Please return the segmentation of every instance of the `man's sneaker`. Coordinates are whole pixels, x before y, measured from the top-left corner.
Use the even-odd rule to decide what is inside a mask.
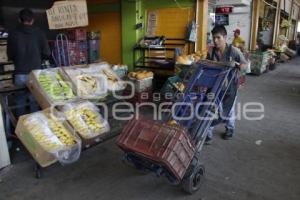
[[[222,136],[222,137],[224,140],[228,140],[232,138],[233,136],[234,130],[232,129],[226,129],[226,131]]]
[[[208,137],[206,137],[204,144],[207,145],[211,145],[212,143],[212,138]]]

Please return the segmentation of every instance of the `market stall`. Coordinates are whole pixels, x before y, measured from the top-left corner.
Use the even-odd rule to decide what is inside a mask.
[[[51,58],[39,68],[30,72],[27,87],[17,88],[12,85],[1,90],[1,104],[5,115],[4,126],[10,148],[14,148],[15,144],[21,142],[36,161],[36,177],[41,177],[40,168],[48,166],[58,161],[63,164],[69,164],[75,162],[79,159],[82,150],[89,148],[115,136],[120,132],[123,122],[114,119],[111,112],[113,103],[123,101],[113,94],[121,94],[127,85],[120,79],[127,74],[127,65],[114,65],[104,62],[100,62],[99,39],[99,32],[88,31],[85,27],[88,23],[87,16],[87,7],[85,1],[65,1],[56,3],[47,11],[48,27],[53,30],[58,30],[54,40],[50,40]],[[29,90],[37,102],[29,102],[23,105],[16,105],[14,99],[22,92]],[[29,104],[37,104],[41,109],[36,112],[29,111]],[[23,112],[21,116],[15,114],[18,108],[22,108]],[[0,60],[1,65],[12,63]],[[15,73],[8,69],[5,73]],[[74,9],[64,9],[70,8],[69,3]],[[71,21],[80,18],[80,20]]]

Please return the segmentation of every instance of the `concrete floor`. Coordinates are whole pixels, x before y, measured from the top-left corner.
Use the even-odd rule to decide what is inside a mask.
[[[239,93],[239,102],[243,103],[251,101],[263,102],[265,109],[265,119],[258,121],[249,121],[242,119],[237,122],[236,136],[230,142],[219,139],[224,127],[217,128],[213,143],[213,145],[205,147],[202,154],[206,169],[207,180],[201,190],[192,196],[182,193],[180,189],[171,185],[162,178],[157,178],[151,174],[145,175],[126,165],[122,164],[121,159],[122,153],[116,146],[112,140],[85,151],[77,163],[63,167],[58,164],[53,165],[44,171],[44,177],[39,180],[35,179],[32,172],[33,160],[28,156],[21,159],[16,159],[11,167],[1,172],[0,179],[0,199],[23,199],[37,200],[70,199],[74,200],[101,199],[119,200],[124,199],[137,200],[141,199],[148,200],[156,200],[160,199],[169,200],[183,199],[204,200],[263,200],[300,200],[300,194],[300,57],[287,64],[281,64],[276,70],[259,76],[247,76],[247,86]]]

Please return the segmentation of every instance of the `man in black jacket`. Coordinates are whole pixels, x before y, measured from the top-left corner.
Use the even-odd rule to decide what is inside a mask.
[[[28,75],[32,70],[36,69],[40,69],[42,64],[42,59],[50,56],[50,51],[45,34],[37,27],[33,26],[34,20],[34,16],[33,12],[29,9],[24,9],[19,12],[19,19],[20,25],[16,27],[17,28],[9,33],[7,49],[7,54],[9,59],[12,60],[15,66],[14,82],[15,86],[21,87],[25,87],[28,80]],[[17,102],[15,102],[19,105],[25,104],[27,98],[31,100],[33,99],[31,95],[27,93],[22,93],[16,98]],[[19,109],[16,114],[19,115],[24,113],[24,109]],[[37,109],[32,102],[31,105],[31,111],[35,111]]]

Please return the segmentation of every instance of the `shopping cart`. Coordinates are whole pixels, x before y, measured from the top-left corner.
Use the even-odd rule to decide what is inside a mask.
[[[184,190],[191,194],[199,189],[204,179],[205,171],[204,165],[202,164],[200,154],[207,135],[207,129],[210,127],[226,93],[231,84],[236,84],[237,70],[228,64],[205,61],[201,61],[201,63],[197,63],[191,69],[193,73],[188,82],[182,95],[174,100],[172,107],[174,113],[165,122],[161,121],[143,118],[133,119],[127,124],[120,135],[117,140],[117,145],[125,152],[124,159],[135,166],[137,169],[154,172],[158,176],[165,176],[172,184],[181,185]],[[172,124],[168,123],[172,119]]]

